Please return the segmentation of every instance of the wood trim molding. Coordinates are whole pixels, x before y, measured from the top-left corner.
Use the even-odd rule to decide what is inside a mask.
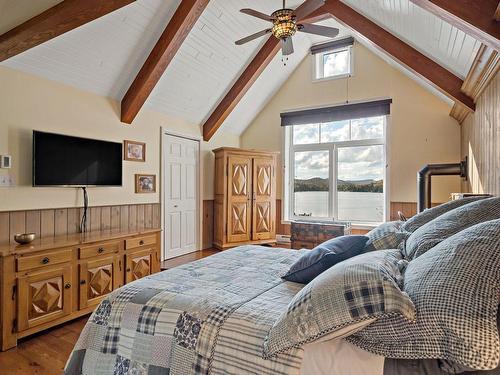
[[[359,39],[363,40],[374,47],[386,54],[422,78],[449,97],[473,111],[475,109],[475,105],[472,99],[461,91],[462,80],[446,69],[387,31],[338,0],[330,0],[325,6],[331,16],[345,26],[351,29]]]
[[[135,0],[65,0],[60,3],[52,7],[0,36],[0,62],[28,50],[49,40],[123,7],[135,1]]]
[[[495,19],[497,15],[499,5],[498,0],[409,0],[420,7],[432,13],[448,23],[452,25],[478,40],[493,49],[500,50],[500,26]]]
[[[499,2],[495,12],[494,17],[495,21],[500,21],[500,2]]]
[[[174,57],[193,27],[208,4],[210,0],[182,0],[179,6],[143,65],[121,102],[121,121],[128,124],[131,124]]]
[[[455,102],[450,112],[450,116],[456,120],[457,120],[459,124],[462,124],[465,120],[471,111],[469,110],[465,107]]]
[[[461,89],[464,93],[473,98],[474,102],[476,102],[478,98],[496,75],[500,69],[500,54],[495,50],[483,44],[482,44],[468,73],[465,79]],[[450,111],[450,116],[456,119],[461,125],[471,112],[470,110],[456,102]]]
[[[463,92],[470,96],[475,100],[479,97],[486,87],[495,76],[500,68],[500,56],[499,52],[483,44],[480,48],[471,67],[471,68],[464,81],[462,88]]]

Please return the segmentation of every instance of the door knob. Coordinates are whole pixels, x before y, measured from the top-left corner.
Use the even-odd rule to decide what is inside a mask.
[[[104,252],[104,248],[103,247],[99,247],[101,248],[98,248],[98,253],[103,253]]]
[[[42,264],[48,264],[50,261],[51,260],[47,257],[44,257],[42,260]]]
[[[172,207],[177,208],[178,208],[178,205],[175,205]]]
[[[71,287],[71,283],[66,283],[64,286],[65,289],[70,289]]]

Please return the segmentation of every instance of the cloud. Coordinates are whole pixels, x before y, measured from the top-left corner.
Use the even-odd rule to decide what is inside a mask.
[[[294,144],[304,144],[319,143],[319,124],[311,124],[307,125],[294,126],[293,131],[293,140]]]
[[[324,56],[324,76],[327,77],[342,74],[348,73],[349,51],[347,50],[339,52],[333,53]]]

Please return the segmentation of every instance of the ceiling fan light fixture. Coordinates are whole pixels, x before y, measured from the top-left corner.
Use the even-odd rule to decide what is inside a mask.
[[[293,10],[289,9],[281,9],[272,13],[271,17],[273,18],[273,25],[272,32],[275,37],[279,39],[284,39],[293,36],[297,31],[297,25],[293,14]]]

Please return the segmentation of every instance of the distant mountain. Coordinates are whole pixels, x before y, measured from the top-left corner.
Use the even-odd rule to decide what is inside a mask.
[[[374,192],[383,193],[383,180],[364,179],[366,180],[338,180],[338,191],[353,192]],[[319,178],[306,179],[295,179],[295,192],[312,191],[329,191],[329,184],[328,179]]]

